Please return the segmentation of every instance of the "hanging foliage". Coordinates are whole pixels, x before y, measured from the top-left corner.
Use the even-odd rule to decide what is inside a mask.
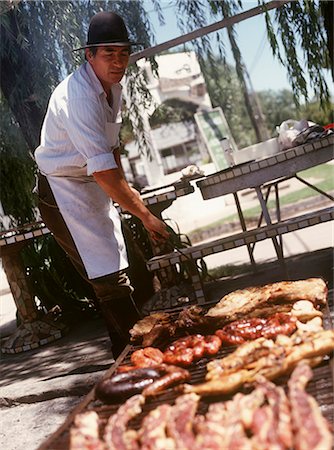
[[[1,113],[0,122],[0,157],[1,203],[7,220],[0,220],[0,229],[11,227],[16,227],[34,221],[36,215],[34,198],[32,192],[35,180],[35,167],[34,162],[30,156],[27,145],[23,137],[18,124],[10,113],[8,106],[2,95],[0,97],[0,109]]]
[[[218,72],[218,77],[214,75],[210,69],[207,69],[207,89],[212,102],[213,107],[221,107],[228,122],[233,136],[239,149],[254,143],[256,138],[254,130],[247,112],[236,71],[230,66],[226,66],[219,58],[216,63],[216,69]]]
[[[197,112],[199,105],[190,101],[187,101],[176,98],[171,99],[167,99],[156,108],[154,112],[151,116],[149,120],[151,128],[155,128],[165,124],[179,122],[194,122],[194,114]]]
[[[267,11],[265,14],[268,38],[272,48],[274,56],[278,58],[281,64],[285,66],[296,104],[299,105],[302,98],[308,100],[307,80],[304,74],[308,75],[310,84],[315,96],[319,99],[323,107],[328,106],[330,97],[328,87],[324,75],[323,67],[328,66],[329,54],[325,36],[325,31],[321,14],[320,2],[312,0],[303,0],[301,1],[292,1],[275,10],[274,18]],[[299,55],[297,51],[298,45],[301,49],[302,55]],[[300,56],[303,56],[302,61]]]
[[[123,115],[125,116],[125,120],[130,122],[132,130],[136,138],[137,147],[140,154],[145,154],[149,157],[153,157],[150,153],[149,133],[148,120],[144,112],[150,105],[152,101],[152,98],[150,93],[145,86],[145,72],[136,64],[130,66],[127,72],[126,83],[127,96],[126,97],[126,108],[124,108]]]
[[[39,144],[40,129],[49,97],[56,85],[80,64],[84,62],[84,52],[72,53],[72,49],[78,47],[85,41],[90,18],[99,10],[113,10],[123,16],[128,26],[131,39],[142,42],[147,46],[154,42],[145,11],[141,1],[91,1],[87,0],[62,2],[50,0],[51,1],[34,1],[2,2],[0,55],[1,59],[1,91],[9,107],[2,116],[1,177],[1,199],[7,214],[11,215],[11,227],[33,221],[34,201],[31,193],[34,182],[34,162],[29,156]],[[53,238],[48,236],[31,245],[22,252],[28,276],[34,288],[36,295],[47,309],[64,301],[63,309],[85,308],[86,293],[82,290],[83,282],[73,275],[68,259],[58,248]],[[141,97],[143,77],[132,67],[129,79],[133,80],[130,91],[131,95],[136,98]],[[144,128],[140,116],[136,128],[140,130]],[[25,139],[20,138],[19,127]],[[145,91],[146,98],[149,99],[149,93]],[[160,10],[157,2],[155,8]]]
[[[99,10],[110,9],[120,13],[124,17],[132,38],[139,40],[147,47],[155,43],[148,16],[141,0],[135,2],[127,0],[101,1],[92,1],[86,0],[62,2],[51,0],[49,1],[8,1],[2,2],[1,38],[3,43],[0,50],[2,62],[2,89],[31,150],[37,146],[40,127],[50,93],[57,83],[78,64],[83,61],[83,55],[79,53],[72,53],[72,49],[84,42],[90,17]],[[328,99],[328,88],[323,76],[322,69],[329,60],[326,46],[319,2],[307,0],[291,2],[277,9],[274,15],[266,13],[268,37],[274,53],[286,67],[296,103],[300,101],[301,96],[307,99],[306,81],[295,48],[297,44],[301,46],[306,62],[305,68],[310,75],[310,83],[316,95],[325,103]],[[183,33],[207,25],[212,18],[231,16],[242,11],[243,5],[241,1],[231,0],[222,1],[214,0],[184,0],[180,1],[170,0],[167,6],[174,5],[176,12],[176,23]],[[140,151],[147,151],[147,137],[145,133],[146,126],[136,105],[137,99],[143,95],[145,81],[137,67],[129,70],[128,92],[132,100],[129,104],[130,111],[126,114],[131,118],[134,131],[138,138]],[[221,32],[204,36],[191,42],[196,51],[205,77],[208,66],[214,72],[216,57],[212,49],[214,38],[218,43],[221,61],[225,62],[225,49]],[[237,45],[235,31],[231,27],[230,36],[237,69],[242,80],[243,68],[239,50]],[[164,21],[160,1],[152,0],[152,4],[159,17],[160,23]],[[145,103],[149,94],[145,92],[143,102]],[[259,4],[266,4],[264,0],[259,0]]]
[[[143,42],[145,46],[150,46],[154,41],[146,13],[140,1],[133,2],[129,0],[115,1],[93,1],[87,0],[62,2],[51,0],[49,1],[32,1],[2,2],[0,55],[1,59],[1,76],[0,80],[3,99],[9,107],[4,111],[2,123],[2,179],[7,183],[2,183],[1,198],[8,211],[9,205],[17,224],[25,223],[31,215],[27,213],[35,207],[30,193],[32,189],[31,176],[33,172],[33,163],[28,154],[38,146],[41,126],[51,92],[62,79],[84,61],[84,52],[72,52],[73,48],[80,46],[85,41],[90,18],[100,10],[114,10],[125,18],[131,39]],[[129,68],[129,97],[137,99],[144,103],[150,101],[150,94],[144,87],[145,81],[137,66]],[[139,137],[140,149],[144,150],[148,148],[142,116],[138,110],[136,100],[129,103],[127,114],[132,118],[134,131]],[[12,131],[11,135],[6,123],[11,122],[11,129],[17,131],[19,127],[26,143]],[[156,10],[161,11],[158,2],[154,2]],[[16,201],[22,189],[21,199]]]

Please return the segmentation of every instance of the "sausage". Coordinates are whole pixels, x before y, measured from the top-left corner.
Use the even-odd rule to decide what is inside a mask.
[[[223,329],[219,330],[218,330],[215,332],[216,336],[220,338],[223,343],[230,345],[238,345],[242,344],[246,342],[244,338],[240,336],[235,334],[231,334],[227,332]]]
[[[177,383],[186,381],[190,379],[190,373],[186,370],[176,366],[165,364],[163,364],[159,367],[162,372],[166,373],[162,377],[156,380],[148,386],[142,391],[142,395],[146,397],[156,395],[167,388]]]
[[[215,333],[223,342],[234,345],[239,345],[249,340],[253,340],[260,337],[273,338],[280,334],[291,335],[296,329],[296,318],[288,314],[281,313],[277,313],[267,318],[259,318],[243,319],[230,323]]]
[[[159,349],[152,347],[147,347],[142,349],[134,351],[131,356],[131,361],[134,366],[139,367],[148,367],[160,364],[163,362],[163,354]]]
[[[96,398],[106,403],[116,403],[122,400],[124,400],[132,396],[141,392],[146,387],[153,383],[153,381],[161,377],[161,371],[151,368],[141,368],[130,371],[117,374],[108,379],[103,380],[98,383],[95,389]]]
[[[279,334],[290,335],[296,330],[297,326],[297,318],[288,314],[281,313],[277,313],[269,318],[268,322],[264,327],[262,332],[262,336],[266,338],[271,338],[276,336]]]
[[[189,336],[189,343],[192,349],[194,357],[194,359],[199,359],[203,357],[205,351],[205,347],[204,336],[198,334],[193,336]]]
[[[178,348],[171,346],[164,352],[164,362],[168,364],[185,365],[189,365],[193,362],[194,358],[194,355],[192,349],[188,348]]]
[[[206,355],[215,355],[219,350],[222,343],[220,337],[212,335],[205,336],[198,334],[181,338],[171,344],[164,352],[164,362],[170,364],[174,364],[183,366],[188,365]]]
[[[204,337],[204,354],[209,355],[215,355],[219,350],[222,344],[222,342],[219,336],[213,335],[209,335]]]

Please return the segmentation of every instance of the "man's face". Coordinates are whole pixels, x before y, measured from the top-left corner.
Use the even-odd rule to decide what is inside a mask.
[[[86,49],[86,56],[88,61],[91,65],[96,75],[99,79],[104,87],[110,88],[111,85],[120,81],[124,75],[126,69],[129,61],[130,51],[130,47],[126,46],[106,46],[102,47],[98,47],[95,55],[88,49]]]

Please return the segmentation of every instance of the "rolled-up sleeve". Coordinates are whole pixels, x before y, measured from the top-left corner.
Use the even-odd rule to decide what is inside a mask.
[[[110,153],[101,154],[88,159],[87,162],[87,175],[91,175],[95,172],[104,171],[104,170],[113,169],[118,167],[113,154],[112,152],[108,152]]]
[[[106,135],[103,106],[91,97],[87,98],[77,98],[68,102],[67,109],[62,111],[63,124],[74,147],[80,154],[87,165],[87,175],[91,175],[95,172],[117,168],[117,164],[112,151],[117,145],[111,146]],[[115,144],[118,143],[118,131],[115,137]]]

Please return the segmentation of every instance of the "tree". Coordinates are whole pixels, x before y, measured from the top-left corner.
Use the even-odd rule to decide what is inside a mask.
[[[330,96],[323,69],[328,66],[331,59],[329,54],[332,49],[332,42],[333,20],[330,20],[331,6],[324,7],[324,4],[331,3],[311,0],[296,0],[287,3],[276,9],[273,18],[267,10],[265,14],[268,39],[272,48],[274,56],[286,67],[294,98],[294,103],[298,106],[302,100],[308,101],[308,91],[304,71],[309,74],[310,84],[316,97],[320,99],[321,106],[327,108]],[[207,19],[212,17],[226,18],[241,12],[243,5],[241,0],[208,0],[208,2],[194,2],[190,0],[174,1],[178,26],[185,33],[193,30],[195,24],[197,28],[204,25]],[[258,140],[262,134],[261,111],[257,112],[258,117],[257,121],[253,112],[254,105],[248,91],[245,79],[247,75],[237,43],[234,27],[227,27],[228,34],[235,60],[238,77],[243,94],[247,110]],[[210,41],[207,35],[201,39],[197,39],[193,44],[199,58],[203,75],[207,78],[208,70],[214,71],[214,58]],[[216,33],[221,59],[225,61],[225,48],[220,33]],[[266,0],[258,0],[260,4],[266,5]],[[298,55],[297,48],[299,44],[302,54]],[[326,38],[326,29],[328,33],[328,46]],[[333,60],[331,65],[333,73]]]
[[[298,112],[298,116],[297,117],[301,119],[304,118],[308,120],[323,126],[333,123],[333,116],[334,104],[330,103],[326,109],[320,107],[320,103],[317,99],[316,101],[312,101],[301,106]]]
[[[149,21],[141,0],[134,2],[128,0],[112,1],[91,1],[87,0],[62,2],[52,0],[48,1],[6,1],[1,3],[4,12],[1,16],[1,37],[3,44],[1,48],[2,71],[1,82],[3,92],[30,147],[33,148],[37,145],[41,121],[45,110],[45,105],[51,90],[58,81],[62,73],[67,72],[80,60],[80,56],[73,56],[71,49],[84,40],[89,17],[99,9],[114,9],[123,15],[133,36],[139,39],[149,46],[154,40]],[[266,18],[269,39],[274,53],[287,68],[296,103],[300,101],[301,96],[307,99],[306,83],[296,50],[296,45],[299,40],[315,94],[325,103],[329,98],[328,89],[323,77],[322,69],[330,59],[327,51],[324,24],[327,25],[331,2],[323,2],[307,0],[290,2],[277,9],[273,19],[268,12]],[[242,2],[234,0],[219,1],[213,0],[198,2],[191,0],[171,1],[177,12],[176,16],[177,24],[182,32],[206,25],[209,18],[226,17],[242,11]],[[205,75],[204,61],[209,62],[213,71],[215,57],[212,50],[211,37],[205,36],[192,43],[196,50]],[[247,106],[249,102],[244,80],[244,68],[236,41],[233,26],[228,31],[236,63],[239,80],[244,87],[243,90]],[[217,33],[216,38],[220,44],[219,50],[224,60],[225,52],[221,34]],[[154,7],[163,23],[163,15],[158,0],[152,0]],[[136,90],[137,70],[130,86]],[[25,79],[24,86],[16,82]],[[278,46],[281,39],[283,51]],[[325,27],[330,32],[330,24]],[[325,20],[320,21],[323,13]],[[319,48],[324,50],[319,55]],[[135,128],[140,127],[140,120]],[[135,110],[132,118],[137,115]]]
[[[334,28],[333,24],[334,10],[334,4],[331,0],[329,1],[321,1],[320,4],[322,14],[324,23],[324,27],[326,31],[327,37],[328,57],[328,61],[325,60],[325,67],[331,70],[333,81],[334,79]]]
[[[297,109],[295,104],[292,92],[286,89],[278,91],[268,90],[259,92],[258,94],[263,110],[266,120],[266,122],[272,136],[276,136],[276,126],[279,126],[284,120],[291,119],[298,119],[298,114]]]
[[[72,49],[78,47],[86,38],[86,32],[90,17],[101,9],[112,9],[125,17],[132,38],[148,45],[153,38],[147,18],[141,1],[133,2],[129,0],[115,1],[92,1],[86,0],[61,2],[54,0],[47,1],[7,1],[1,3],[2,12],[0,28],[2,45],[0,46],[1,68],[0,86],[3,96],[14,118],[14,122],[18,124],[28,147],[21,146],[22,150],[32,153],[38,145],[41,126],[50,94],[54,88],[65,75],[75,68],[77,64],[83,62],[83,53],[72,53]],[[138,74],[138,68],[134,67],[129,79],[130,88],[133,92],[142,88],[142,79]],[[6,184],[2,185],[2,197],[7,195],[7,189],[15,183],[9,178]],[[18,210],[16,220],[23,222]],[[7,146],[8,154],[12,151]],[[35,207],[31,201],[30,208]],[[26,219],[26,213],[22,211],[23,215]],[[14,176],[15,171],[8,175]]]
[[[304,0],[306,1],[293,1],[277,9],[274,16],[274,22],[266,12],[266,18],[268,37],[273,53],[286,68],[294,96],[295,103],[299,106],[301,98],[308,101],[308,92],[304,72],[308,73],[310,81],[315,97],[319,98],[321,103],[324,107],[328,106],[330,96],[327,84],[325,80],[323,68],[327,66],[329,62],[330,41],[327,43],[321,7],[321,1]],[[302,53],[302,64],[300,61],[300,56],[297,52],[297,44],[300,45]],[[276,36],[279,36],[283,49],[282,51]],[[276,25],[276,30],[274,30],[273,21]]]
[[[221,107],[228,123],[238,148],[243,148],[253,143],[256,139],[255,132],[247,112],[236,71],[232,66],[226,64],[222,58],[218,58],[215,67],[215,71],[212,71],[210,67],[207,70],[206,78],[208,91],[213,107]]]
[[[195,103],[175,98],[171,99],[165,100],[162,104],[158,106],[149,119],[150,125],[153,128],[157,127],[165,123],[182,122],[194,122],[194,116],[199,106]]]
[[[1,168],[1,198],[12,217],[13,226],[30,220],[34,215],[34,206],[31,194],[34,165],[28,154],[38,146],[40,129],[49,95],[58,82],[79,63],[83,61],[82,53],[73,54],[71,50],[84,42],[89,19],[97,10],[110,9],[120,13],[125,19],[132,38],[141,42],[146,46],[154,45],[154,38],[142,0],[111,0],[95,1],[91,0],[63,1],[50,0],[46,1],[9,0],[0,2],[1,26],[0,32],[1,84],[3,112],[8,107],[13,117],[7,112],[2,118],[1,157],[5,161]],[[295,49],[298,39],[300,40],[312,86],[316,95],[324,104],[328,98],[328,89],[321,70],[329,59],[326,51],[324,30],[321,18],[320,2],[300,1],[289,3],[278,9],[273,20],[266,14],[268,34],[274,53],[287,68],[296,103],[303,96],[307,98],[306,82]],[[206,25],[210,19],[234,14],[242,10],[242,2],[235,0],[218,1],[214,0],[169,0],[176,8],[176,20],[180,30],[185,32]],[[144,105],[150,101],[150,95],[144,87],[144,77],[135,64],[129,71],[127,87],[135,101],[130,102],[125,110],[125,115],[131,118],[131,125],[145,149],[145,137],[142,119],[137,103],[139,99]],[[218,80],[219,72],[211,44],[211,37],[206,35],[201,39],[196,39],[192,44],[196,51],[205,77],[209,74],[213,80]],[[240,136],[240,143],[245,142],[243,131],[250,125],[242,107],[238,118],[229,106],[233,102],[226,97],[227,114],[230,125]],[[230,90],[223,86],[227,94],[220,92],[212,85],[216,101],[224,103],[224,96],[232,95]],[[214,35],[219,44],[221,62],[225,59],[224,45],[220,32]],[[242,76],[242,64],[238,61],[239,55],[235,40],[231,39],[241,80]],[[151,0],[162,22],[164,22],[159,0]],[[18,135],[18,126],[26,143]],[[282,40],[283,52],[280,48],[278,38]],[[151,61],[156,72],[155,62]],[[330,24],[326,29],[331,30]]]
[[[333,104],[329,104],[327,108],[321,108],[319,100],[313,100],[312,102],[304,103],[297,108],[294,102],[293,93],[285,89],[276,92],[271,90],[263,91],[258,94],[260,99],[267,124],[272,136],[277,136],[276,127],[286,120],[291,119],[297,120],[306,119],[320,125],[325,125],[332,122],[332,118]]]
[[[243,94],[244,101],[247,112],[255,132],[258,143],[259,142],[267,138],[267,130],[260,110],[255,113],[254,102],[254,97],[251,96],[247,85],[247,81],[248,73],[245,65],[243,61],[241,53],[237,44],[236,33],[233,26],[227,28],[227,32],[231,47],[233,56],[235,60],[235,68],[239,81],[241,90]],[[227,2],[221,2],[218,4],[214,1],[210,1],[210,5],[215,14],[220,10],[224,18],[230,17],[236,9],[232,10],[234,5]]]
[[[0,109],[1,113],[0,122],[0,156],[1,160],[0,171],[0,179],[2,184],[1,195],[1,201],[5,214],[10,217],[11,226],[19,226],[35,220],[34,201],[32,191],[34,180],[35,167],[32,159],[29,155],[28,147],[18,124],[13,117],[3,96],[0,96]],[[0,229],[5,225],[0,221]]]

